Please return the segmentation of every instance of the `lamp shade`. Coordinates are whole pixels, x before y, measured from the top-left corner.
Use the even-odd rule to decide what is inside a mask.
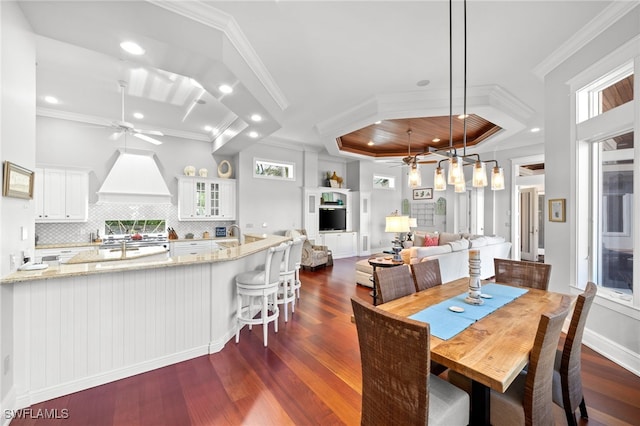
[[[408,178],[408,186],[411,188],[416,188],[421,186],[421,176],[420,171],[417,164],[412,164],[411,167],[409,171]]]
[[[409,217],[407,216],[392,215],[386,217],[386,221],[385,232],[393,233],[397,233],[410,232],[409,221]]]
[[[409,227],[412,228],[416,228],[418,226],[417,223],[417,218],[414,218],[410,217],[409,220]]]
[[[474,168],[472,184],[473,187],[478,188],[487,186],[487,179],[486,168],[486,164],[480,161],[476,161]]]
[[[494,167],[492,171],[491,184],[492,191],[493,190],[503,190],[505,186],[503,169],[500,167]]]
[[[441,167],[437,167],[434,172],[434,190],[437,191],[445,191],[447,183],[445,178],[444,171]]]

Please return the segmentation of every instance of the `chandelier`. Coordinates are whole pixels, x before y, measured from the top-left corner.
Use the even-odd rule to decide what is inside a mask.
[[[453,88],[452,65],[453,60],[452,45],[452,0],[449,0],[449,39],[450,44],[449,71],[450,106],[449,117],[449,148],[445,155],[450,158],[439,161],[434,173],[434,191],[446,191],[447,184],[453,185],[456,193],[466,192],[466,184],[463,166],[473,164],[472,186],[477,189],[488,185],[486,163],[495,163],[491,175],[491,190],[504,190],[504,173],[496,160],[482,161],[479,154],[466,154],[467,136],[467,29],[466,0],[464,0],[464,92],[463,97],[464,101],[462,118],[463,122],[463,155],[458,155],[456,150],[453,146]],[[445,160],[449,165],[449,171],[446,180],[442,164]]]

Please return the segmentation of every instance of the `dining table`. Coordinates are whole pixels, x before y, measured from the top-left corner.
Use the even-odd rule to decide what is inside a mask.
[[[492,298],[490,287],[496,293],[511,293],[517,296],[505,304],[496,308],[481,318],[463,324],[457,334],[448,327],[462,319],[458,314],[473,313],[476,306],[463,302],[468,290],[469,278],[461,278],[377,306],[382,310],[402,316],[417,319],[430,308],[441,308],[441,311],[431,312],[430,326],[431,330],[430,345],[431,359],[471,379],[471,425],[490,425],[490,390],[504,393],[528,362],[541,314],[557,309],[562,303],[563,294],[537,289],[511,286],[507,283],[492,283],[492,287],[483,283],[484,298]],[[446,329],[444,338],[433,334],[436,328]],[[445,309],[450,304],[451,310]]]

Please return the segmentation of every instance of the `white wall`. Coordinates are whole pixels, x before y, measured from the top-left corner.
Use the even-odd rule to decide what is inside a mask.
[[[3,162],[9,161],[32,170],[35,166],[35,41],[30,29],[16,3],[5,1],[0,3],[0,88],[1,92],[0,115],[0,156]],[[10,272],[9,258],[11,254],[19,255],[25,250],[33,250],[34,220],[34,201],[14,198],[0,197],[0,274],[5,275]],[[14,379],[13,328],[13,288],[9,285],[2,285],[0,291],[0,412],[14,407],[15,397],[12,391]],[[28,240],[21,239],[20,227],[27,228]]]
[[[636,8],[614,24],[551,72],[545,78],[545,190],[547,198],[567,198],[567,219],[566,223],[546,222],[545,227],[545,262],[553,264],[550,286],[551,290],[568,293],[577,291],[575,287],[584,287],[585,283],[576,281],[576,202],[577,196],[576,145],[573,140],[571,107],[572,99],[566,82],[625,43],[640,35],[640,6]],[[640,373],[640,317],[635,309],[623,309],[617,304],[597,296],[588,318],[584,341],[593,348],[635,371]],[[640,102],[636,93],[635,99],[636,105]]]

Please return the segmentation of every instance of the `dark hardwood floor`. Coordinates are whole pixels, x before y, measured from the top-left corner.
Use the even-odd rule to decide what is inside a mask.
[[[303,286],[301,299],[288,323],[279,318],[279,331],[276,335],[270,325],[268,349],[263,347],[261,325],[250,331],[246,327],[242,330],[239,345],[231,340],[221,352],[187,361],[35,405],[23,413],[27,418],[12,420],[11,426],[36,425],[282,425],[288,424],[357,425],[360,420],[360,362],[355,325],[350,322],[351,311],[350,298],[354,294],[370,300],[367,289],[355,285],[355,258],[336,260],[333,267],[302,273]],[[583,351],[583,378],[590,421],[579,420],[581,425],[640,425],[640,378],[585,347]],[[38,410],[48,410],[62,418],[51,420],[36,417],[44,412]]]

